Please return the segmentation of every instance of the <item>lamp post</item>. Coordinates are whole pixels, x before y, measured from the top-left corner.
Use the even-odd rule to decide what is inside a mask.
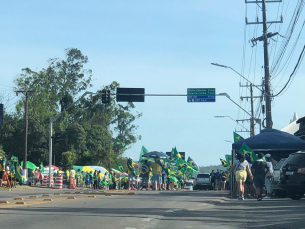
[[[229,118],[245,129],[248,131],[249,131],[247,128],[242,125],[237,121],[232,118],[233,117],[227,116],[214,116],[214,118]]]
[[[216,96],[224,96],[226,97],[241,109],[246,113],[254,120],[260,125],[260,132],[261,130],[261,119],[256,118],[251,114],[243,108],[237,103],[233,100],[231,98],[227,93],[218,93],[220,94],[216,94]]]
[[[72,106],[77,103],[80,99],[89,94],[94,94],[93,92],[89,92],[87,91],[77,100],[71,104],[63,111],[56,116],[50,117],[50,123],[49,140],[49,187],[51,188],[51,178],[52,172],[51,174],[52,162],[52,125],[54,121],[55,121],[65,112]]]
[[[237,74],[248,82],[250,83],[251,100],[251,112],[252,116],[254,116],[253,99],[253,86],[254,86],[264,94],[263,90],[259,88],[259,87],[255,85],[250,81],[234,69],[233,68],[228,66],[215,63],[211,63],[212,65],[225,68],[228,68],[235,72]],[[255,135],[255,128],[254,124],[255,126],[254,119],[252,118],[250,119],[251,123],[251,128],[250,128],[251,130],[250,132],[252,137],[253,136]]]

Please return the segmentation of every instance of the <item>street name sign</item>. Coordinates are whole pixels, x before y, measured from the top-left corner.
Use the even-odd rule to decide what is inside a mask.
[[[187,102],[214,102],[216,101],[215,90],[216,92],[215,88],[187,88]]]

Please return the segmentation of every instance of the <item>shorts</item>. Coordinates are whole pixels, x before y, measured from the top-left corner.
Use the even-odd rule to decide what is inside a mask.
[[[245,182],[247,177],[247,171],[245,170],[237,170],[235,175],[236,181],[240,181]]]
[[[246,185],[253,185],[253,181],[248,175],[245,182]]]
[[[160,174],[153,174],[152,181],[153,182],[158,182],[156,183],[160,184]]]
[[[262,189],[264,187],[265,183],[265,176],[263,175],[258,175],[254,176],[254,183],[256,188],[260,188]]]
[[[162,184],[165,184],[165,177],[162,176]]]
[[[128,180],[131,181],[135,181],[135,176],[132,174],[128,174]]]
[[[4,171],[0,171],[0,179],[3,179],[4,173]]]

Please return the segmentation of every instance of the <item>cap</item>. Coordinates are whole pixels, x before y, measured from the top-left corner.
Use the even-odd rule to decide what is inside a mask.
[[[269,154],[267,154],[264,156],[268,158],[272,156],[268,153]]]

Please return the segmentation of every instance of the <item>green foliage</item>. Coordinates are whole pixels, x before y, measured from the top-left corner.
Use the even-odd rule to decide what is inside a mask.
[[[61,163],[62,167],[64,170],[72,168],[74,166],[77,159],[77,156],[75,152],[73,151],[68,151],[63,153],[62,154]]]
[[[29,93],[28,100],[28,160],[36,164],[48,162],[50,118],[61,114],[53,124],[53,138],[56,131],[60,131],[62,137],[58,143],[53,140],[53,154],[56,158],[55,165],[64,165],[67,161],[68,167],[75,164],[80,165],[96,164],[103,165],[107,168],[111,166],[121,159],[122,153],[142,137],[136,134],[137,127],[133,122],[143,114],[134,112],[135,105],[131,102],[124,105],[118,104],[113,97],[110,104],[102,104],[100,91],[105,88],[114,94],[119,84],[115,81],[103,88],[93,95],[88,95],[79,99],[82,94],[91,86],[92,71],[84,68],[89,58],[76,48],[65,49],[65,59],[53,58],[48,61],[48,66],[36,72],[28,68],[22,69],[21,74],[14,80],[17,90],[29,90],[35,93]],[[20,158],[24,158],[24,135],[25,131],[24,120],[24,113],[25,97],[21,94],[14,111],[10,114],[4,113],[5,122],[0,128],[0,143],[9,156],[14,155]],[[122,159],[122,165],[126,168],[126,162]],[[120,142],[123,144],[113,144],[113,142]]]
[[[0,145],[0,157],[5,158],[6,158],[6,154],[3,149],[3,147],[4,146]]]

